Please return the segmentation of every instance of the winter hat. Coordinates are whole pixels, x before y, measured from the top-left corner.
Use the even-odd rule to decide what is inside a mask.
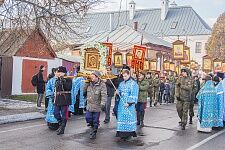
[[[58,72],[67,73],[67,69],[65,67],[61,66],[57,68],[59,69],[57,70]]]
[[[188,70],[186,68],[182,68],[181,71],[181,72],[185,72],[188,73]]]
[[[122,70],[126,70],[130,71],[130,67],[125,65],[122,67]]]
[[[40,68],[41,71],[44,67],[44,65],[42,65],[38,68]]]
[[[94,71],[92,74],[99,78],[100,78],[101,74],[99,71]]]
[[[224,79],[224,73],[218,72],[217,75],[217,77]]]

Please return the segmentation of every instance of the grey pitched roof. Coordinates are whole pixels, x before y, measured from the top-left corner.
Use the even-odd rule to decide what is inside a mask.
[[[24,43],[29,36],[30,35],[25,32],[26,31],[18,30],[5,30],[0,33],[0,55],[3,56],[14,56],[19,49]]]
[[[36,32],[38,32],[42,37],[46,43],[47,45],[48,50],[50,51],[53,57],[56,57],[56,55],[50,44],[48,42],[43,32],[39,29],[34,29],[32,28],[28,30],[18,29],[13,30],[11,29],[7,29],[0,32],[0,56],[8,56],[8,57],[16,55],[16,54],[18,51],[23,45],[29,37],[30,36]]]
[[[136,31],[131,27],[127,26],[129,25],[124,25],[111,32],[105,32],[97,34],[89,38],[85,39],[82,41],[80,42],[83,44],[91,42],[106,42],[108,39],[108,41],[113,43],[114,47],[118,48],[121,50],[126,50],[131,49],[133,45],[138,44],[139,46],[142,38],[143,38],[143,42],[142,43],[143,45],[148,44],[152,44],[160,46],[164,46],[168,48],[171,48],[172,46],[170,43],[156,37],[152,35],[150,35],[141,31]],[[142,36],[143,34],[143,37]]]
[[[192,7],[188,6],[184,6],[180,7],[170,7],[167,16],[165,20],[161,20],[160,14],[162,10],[158,9],[150,9],[136,10],[135,16],[133,20],[129,20],[129,11],[113,12],[91,13],[86,16],[87,20],[87,27],[91,28],[86,32],[87,36],[91,36],[101,32],[109,31],[110,27],[110,14],[113,13],[113,24],[114,28],[116,28],[125,25],[133,26],[133,22],[137,21],[140,29],[146,25],[146,26],[144,31],[149,34],[160,36],[166,36],[199,35],[206,35],[211,34],[211,29],[203,19],[194,11]],[[176,28],[172,29],[171,27],[174,22],[177,22]]]

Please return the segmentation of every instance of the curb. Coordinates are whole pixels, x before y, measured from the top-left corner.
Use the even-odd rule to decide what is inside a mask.
[[[39,112],[32,112],[30,113],[25,113],[13,115],[1,116],[0,117],[0,125],[3,124],[18,122],[26,121],[31,120],[37,119],[41,119],[45,117],[45,115]]]

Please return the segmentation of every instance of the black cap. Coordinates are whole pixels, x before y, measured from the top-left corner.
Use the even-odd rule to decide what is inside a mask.
[[[60,66],[59,66],[57,70],[58,72],[67,73],[67,71],[66,67]]]
[[[129,70],[130,72],[130,67],[125,65],[122,67],[122,70]]]
[[[188,70],[186,68],[182,68],[181,71],[181,72],[185,72],[188,73]]]
[[[44,67],[44,65],[42,65],[38,68],[40,68],[41,71]]]

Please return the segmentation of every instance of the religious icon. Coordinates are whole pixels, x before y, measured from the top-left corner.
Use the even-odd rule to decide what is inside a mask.
[[[149,61],[147,59],[144,63],[144,70],[149,70]]]
[[[88,53],[87,51],[85,59],[85,69],[90,70],[98,70],[99,68],[99,57],[100,57],[98,53],[97,54],[95,53]]]
[[[181,60],[181,63],[190,63],[190,50],[187,46],[188,49],[185,49],[184,52],[183,56],[183,60]],[[185,46],[185,48],[186,48],[186,47]]]
[[[216,72],[221,71],[222,65],[222,63],[220,62],[214,62],[214,71]]]
[[[126,58],[126,64],[129,66],[131,66],[132,62],[132,55],[127,55]]]
[[[183,60],[184,54],[184,43],[185,42],[181,41],[178,40],[174,42],[173,45],[173,55],[175,60]]]
[[[142,58],[142,50],[136,50],[135,58],[141,60]]]
[[[151,61],[150,64],[150,70],[155,71],[157,70],[157,62],[155,61]]]
[[[204,67],[203,65],[204,70],[211,70],[212,63],[210,59],[205,59],[204,62]]]
[[[117,55],[119,54],[114,54],[114,63],[116,67],[120,67],[124,65],[123,64],[122,55],[121,54]]]

